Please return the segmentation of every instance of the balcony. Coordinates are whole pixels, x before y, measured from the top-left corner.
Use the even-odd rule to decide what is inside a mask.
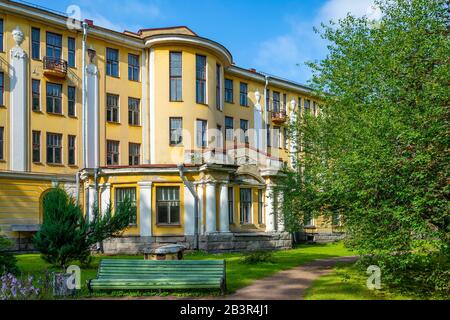
[[[281,124],[285,123],[287,119],[286,112],[284,111],[273,111],[271,115],[272,121],[273,123],[277,124]]]
[[[44,57],[43,63],[44,73],[45,76],[60,78],[61,78],[65,79],[67,75],[67,61],[58,58],[48,57]]]

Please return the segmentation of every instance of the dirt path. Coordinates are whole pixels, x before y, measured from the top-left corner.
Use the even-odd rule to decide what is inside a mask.
[[[151,297],[133,297],[111,298],[96,298],[99,300],[107,300],[111,299],[118,300],[192,300],[190,299],[199,300],[217,299],[222,300],[303,300],[307,289],[311,286],[313,281],[322,276],[329,274],[337,263],[344,262],[355,262],[358,257],[339,257],[330,259],[318,260],[304,264],[295,268],[279,272],[269,277],[254,281],[251,285],[240,289],[234,293],[223,297],[216,297],[186,298],[170,296],[162,297],[153,296]]]
[[[311,286],[313,281],[322,276],[330,273],[336,264],[342,262],[353,262],[358,259],[355,257],[341,257],[331,259],[321,260],[317,260],[300,266],[295,268],[279,272],[269,277],[257,280],[250,285],[238,290],[233,294],[226,296],[225,299],[236,300],[303,300],[307,289]]]

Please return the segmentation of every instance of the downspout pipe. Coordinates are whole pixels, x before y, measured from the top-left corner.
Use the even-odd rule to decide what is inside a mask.
[[[199,250],[199,201],[200,201],[197,193],[196,192],[193,184],[187,180],[184,169],[185,169],[184,165],[179,163],[178,167],[179,173],[182,180],[184,184],[188,189],[194,198],[194,221],[195,219],[194,225],[194,246],[195,250]]]

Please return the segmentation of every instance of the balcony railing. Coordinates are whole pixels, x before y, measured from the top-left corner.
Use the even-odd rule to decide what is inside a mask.
[[[43,63],[44,69],[44,74],[50,76],[65,78],[67,74],[67,61],[58,58],[48,57],[44,57]]]

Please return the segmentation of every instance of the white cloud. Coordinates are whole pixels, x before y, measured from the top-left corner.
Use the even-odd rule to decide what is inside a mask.
[[[304,83],[308,81],[311,75],[309,68],[305,66],[305,62],[321,58],[325,56],[326,52],[326,42],[317,34],[312,30],[314,26],[318,27],[322,21],[326,23],[332,20],[337,20],[345,17],[349,12],[356,16],[361,16],[366,15],[374,19],[378,19],[381,15],[379,9],[373,9],[373,0],[329,0],[320,8],[316,16],[312,17],[310,21],[303,21],[294,16],[284,17],[290,28],[286,33],[273,38],[268,39],[260,43],[253,65],[259,70]]]

